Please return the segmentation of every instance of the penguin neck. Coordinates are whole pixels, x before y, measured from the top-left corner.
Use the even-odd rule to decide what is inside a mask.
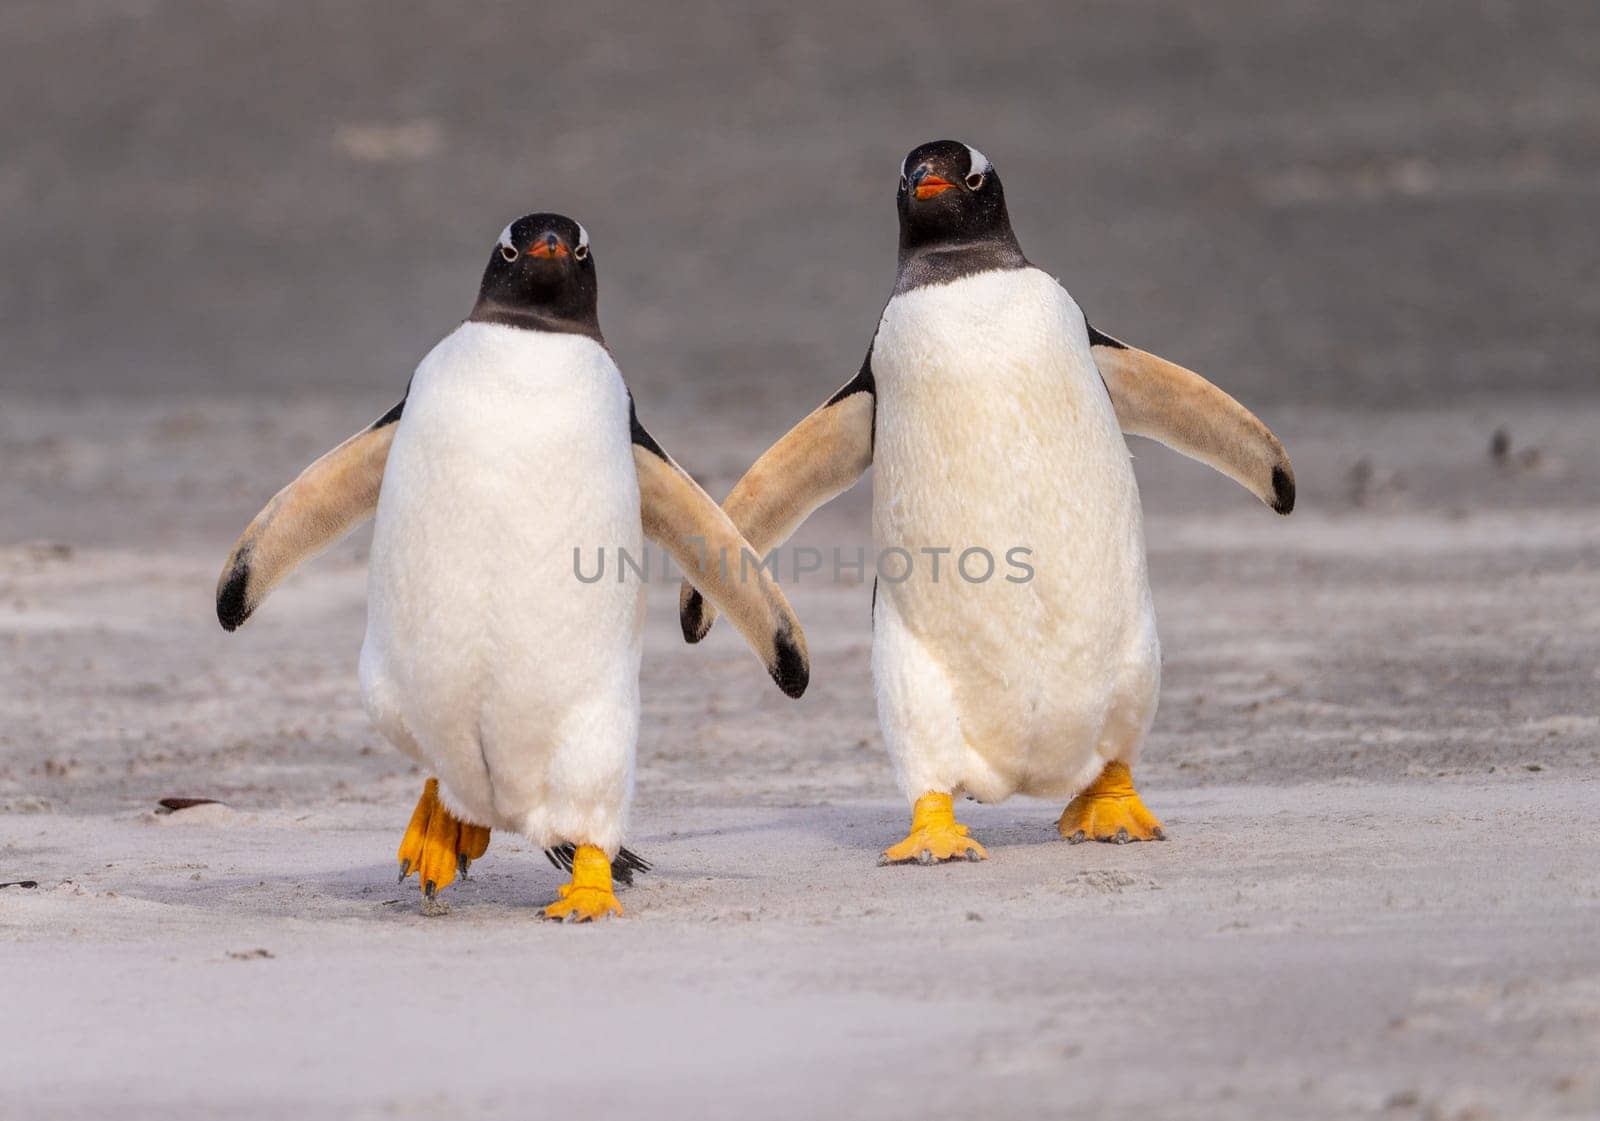
[[[902,228],[897,277],[894,294],[898,295],[923,286],[949,283],[967,276],[985,272],[1021,269],[1031,267],[1009,225],[1004,226],[976,240],[942,240],[910,243]]]
[[[520,329],[580,335],[591,339],[603,347],[606,345],[600,330],[597,314],[593,308],[581,311],[525,306],[510,306],[481,295],[467,318],[469,322],[491,323]]]

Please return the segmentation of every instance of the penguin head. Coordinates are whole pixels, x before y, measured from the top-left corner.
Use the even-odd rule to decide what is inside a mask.
[[[534,325],[597,323],[597,280],[587,232],[579,222],[560,214],[536,213],[519,218],[506,227],[493,248],[482,278],[474,319],[531,320]]]
[[[989,160],[976,149],[960,141],[942,140],[925,143],[913,149],[902,162],[897,198],[902,256],[924,250],[946,250],[997,242],[1013,247],[1017,244],[1009,220],[1001,182]]]

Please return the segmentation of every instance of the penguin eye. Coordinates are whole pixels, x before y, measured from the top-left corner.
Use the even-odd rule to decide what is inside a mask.
[[[899,182],[899,190],[903,191],[907,189],[908,185],[908,181],[906,175],[901,175]]]
[[[589,250],[588,246],[580,244],[573,251],[573,256],[575,260],[581,262],[587,259],[589,255]]]
[[[978,172],[971,172],[965,178],[965,182],[968,188],[973,191],[979,190],[985,182],[985,177],[984,173]]]
[[[499,252],[502,258],[507,262],[511,262],[517,259],[519,254],[516,248],[512,246],[502,244],[499,248]]]

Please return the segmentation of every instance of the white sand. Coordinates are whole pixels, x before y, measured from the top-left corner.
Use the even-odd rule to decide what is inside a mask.
[[[1518,415],[1519,431],[1542,431],[1562,475],[1495,473],[1468,417],[1413,419],[1379,437],[1330,414],[1293,419],[1285,432],[1313,500],[1284,522],[1166,455],[1141,448],[1167,683],[1140,784],[1174,837],[1168,844],[1069,846],[1053,838],[1057,806],[1022,800],[964,810],[992,857],[986,864],[878,869],[875,854],[905,827],[875,726],[868,675],[867,587],[792,587],[814,654],[813,688],[799,704],[785,700],[731,633],[691,650],[678,641],[671,590],[652,597],[640,782],[631,843],[657,865],[623,896],[626,919],[589,930],[536,922],[560,878],[526,842],[500,834],[442,918],[420,916],[414,887],[395,887],[393,853],[421,779],[365,725],[353,670],[362,627],[362,540],[343,545],[281,589],[244,632],[224,636],[211,617],[211,584],[233,533],[293,462],[346,427],[339,404],[306,408],[304,432],[234,426],[225,407],[121,417],[117,458],[102,454],[91,408],[60,431],[56,471],[0,493],[13,543],[0,550],[0,880],[36,879],[38,888],[0,888],[5,992],[0,1117],[312,1118],[563,1115],[719,1118],[1105,1116],[1477,1118],[1591,1117],[1600,1109],[1600,531],[1582,417]],[[1411,457],[1358,505],[1338,497],[1339,450],[1382,438]],[[808,531],[816,543],[860,539],[865,494],[854,493]],[[228,804],[154,816],[158,798],[218,797]],[[71,550],[20,544],[55,532],[75,502]],[[49,432],[53,414],[41,407],[11,431]],[[717,445],[729,464],[754,449]]]

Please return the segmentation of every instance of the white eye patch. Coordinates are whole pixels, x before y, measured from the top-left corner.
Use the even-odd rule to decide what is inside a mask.
[[[966,145],[970,158],[969,176],[987,174],[991,169],[990,161],[981,152],[969,145]]]
[[[584,226],[580,223],[574,223],[577,224],[579,236],[576,248],[586,250],[589,248],[589,236]]]
[[[991,163],[983,153],[970,145],[964,145],[969,153],[969,176],[988,174],[992,169]],[[908,154],[902,162],[899,176],[903,179],[907,177],[910,154]]]
[[[512,239],[512,225],[508,225],[501,233],[497,243],[499,247],[515,250],[515,246]]]

